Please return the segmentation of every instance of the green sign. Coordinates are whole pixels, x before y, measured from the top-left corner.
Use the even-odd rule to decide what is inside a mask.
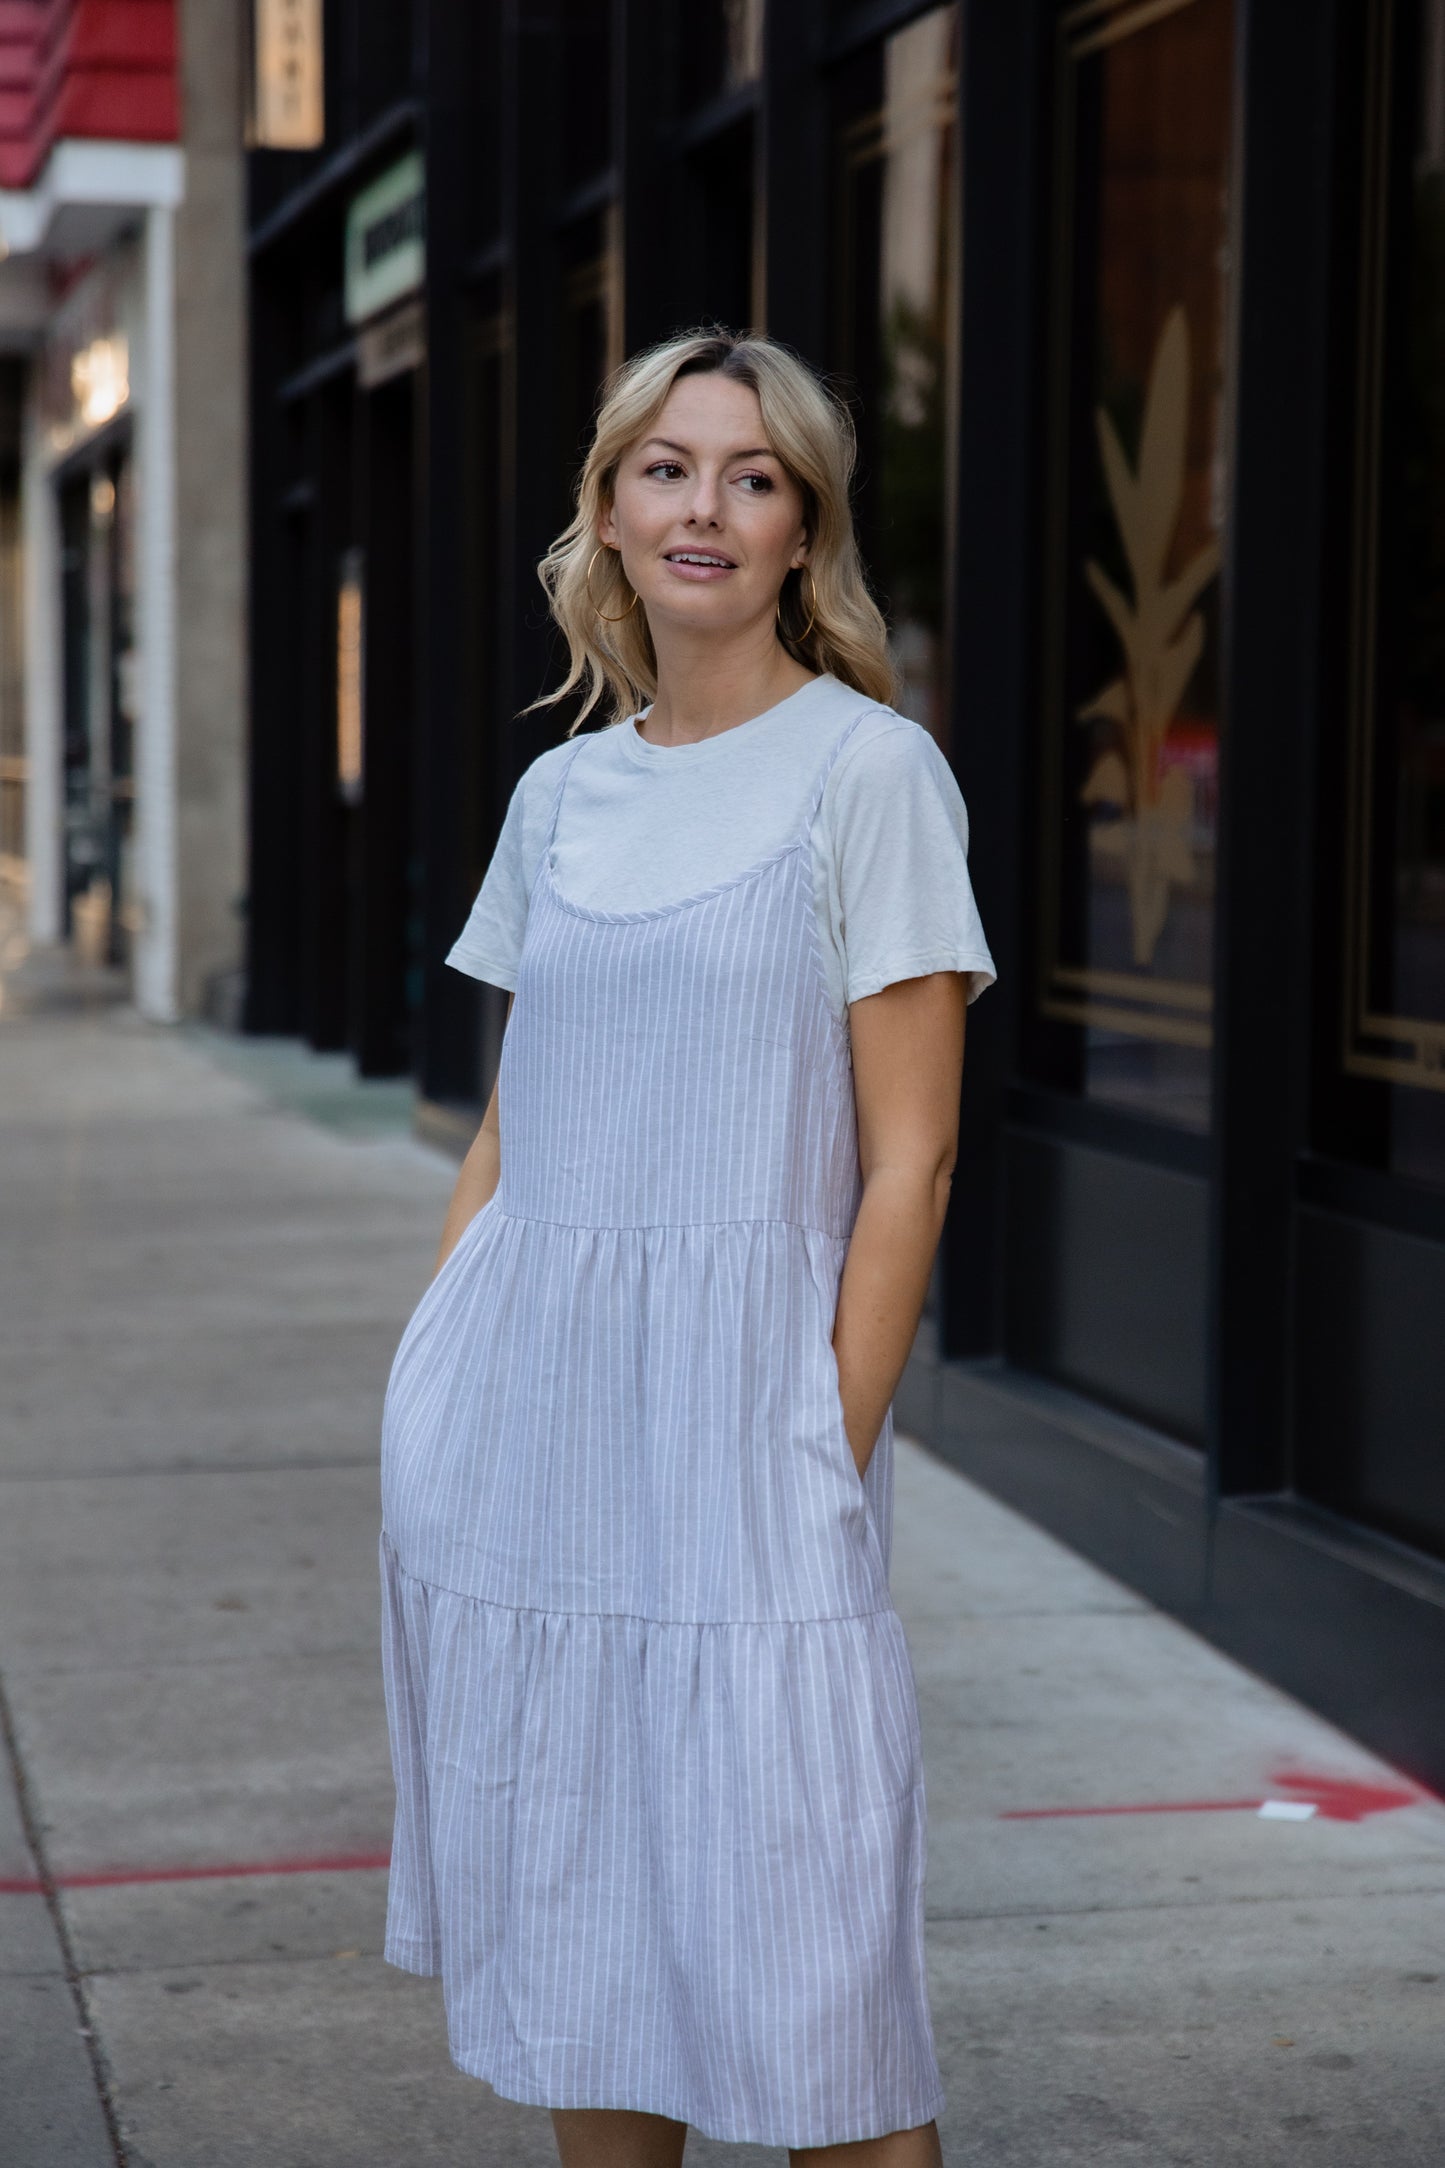
[[[348,323],[359,324],[425,284],[425,174],[422,154],[416,150],[397,162],[354,198],[348,210],[345,240],[345,312]]]

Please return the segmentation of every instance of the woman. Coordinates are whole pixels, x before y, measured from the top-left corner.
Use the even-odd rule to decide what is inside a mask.
[[[458,1179],[435,1277],[401,1341],[388,1396],[383,1456],[388,1698],[399,1799],[386,1947],[393,1963],[444,1977],[453,2059],[508,2098],[550,2107],[564,2168],[672,2168],[691,2124],[714,2138],[789,2147],[794,2159],[911,2168],[937,2163],[940,2091],[923,1975],[924,1806],[913,1673],[887,1584],[893,1458],[889,1406],[918,1322],[953,1167],[966,1000],[993,976],[967,879],[963,803],[930,738],[890,709],[884,626],[862,583],[848,505],[853,440],[846,413],[792,354],[762,338],[699,332],[634,358],[608,388],[571,523],[541,567],[584,716],[605,699],[614,722],[544,753],[525,774],[452,963],[513,992],[497,1087]]]

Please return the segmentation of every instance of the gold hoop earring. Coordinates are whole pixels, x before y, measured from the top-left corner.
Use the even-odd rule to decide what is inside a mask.
[[[584,583],[586,588],[587,596],[596,616],[604,623],[613,624],[621,622],[633,612],[638,600],[638,593],[634,591],[632,601],[626,610],[616,616],[608,616],[599,609],[592,595],[590,582],[592,570],[598,558],[608,546],[600,544],[593,553],[588,565]]]
[[[810,635],[816,621],[818,603],[816,583],[810,566],[805,563],[799,570],[807,575],[812,597],[810,612],[807,624],[801,633],[796,635],[783,634],[783,637],[790,639],[794,645],[801,645]],[[781,592],[777,608],[777,621],[779,632],[782,634]]]

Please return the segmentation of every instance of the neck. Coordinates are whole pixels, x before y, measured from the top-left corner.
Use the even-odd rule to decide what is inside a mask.
[[[813,673],[797,662],[779,642],[771,619],[723,642],[694,635],[669,636],[663,627],[653,632],[658,668],[658,689],[642,733],[651,742],[661,744],[694,743],[754,718],[812,681]]]

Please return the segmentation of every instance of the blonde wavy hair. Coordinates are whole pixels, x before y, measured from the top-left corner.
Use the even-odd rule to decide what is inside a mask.
[[[713,373],[751,388],[758,397],[767,442],[801,492],[812,586],[805,599],[803,569],[790,570],[780,591],[778,631],[786,650],[808,670],[833,675],[868,698],[891,705],[897,688],[883,618],[867,587],[854,533],[850,497],[857,442],[846,406],[793,351],[765,336],[712,326],[678,334],[624,362],[605,385],[592,442],[578,481],[574,516],[538,565],[552,615],[567,641],[571,663],[564,682],[524,712],[557,703],[583,687],[585,695],[570,736],[601,703],[610,722],[636,714],[657,692],[656,656],[643,604],[625,615],[631,590],[616,550],[606,549],[596,563],[589,593],[588,569],[599,543],[598,523],[611,506],[618,466],[626,451],[643,437],[680,377]]]

